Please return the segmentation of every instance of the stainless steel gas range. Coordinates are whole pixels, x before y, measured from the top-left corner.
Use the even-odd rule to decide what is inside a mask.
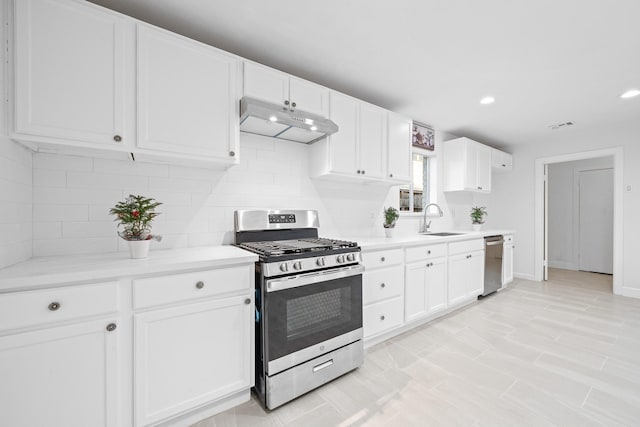
[[[317,211],[281,210],[244,210],[235,212],[235,234],[236,246],[258,254],[261,260],[256,264],[256,369],[255,391],[265,408],[273,409],[360,366],[363,361],[362,322],[362,270],[360,250],[357,243],[318,237],[319,221]]]

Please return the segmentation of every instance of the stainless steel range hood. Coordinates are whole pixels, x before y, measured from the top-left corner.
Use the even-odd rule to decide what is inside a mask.
[[[293,111],[283,106],[248,97],[243,97],[240,103],[240,131],[255,134],[273,137],[281,139],[309,144],[314,142],[338,131],[338,127],[332,120],[310,113],[298,110]]]

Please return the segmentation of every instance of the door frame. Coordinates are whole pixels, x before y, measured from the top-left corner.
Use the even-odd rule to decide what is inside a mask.
[[[544,193],[545,181],[545,165],[566,162],[611,156],[613,157],[614,180],[613,233],[613,293],[621,296],[623,289],[623,179],[623,147],[618,147],[596,150],[539,158],[535,160],[535,196],[534,247],[534,280],[542,282],[544,275],[544,247],[546,239],[546,229],[544,221],[545,201]]]

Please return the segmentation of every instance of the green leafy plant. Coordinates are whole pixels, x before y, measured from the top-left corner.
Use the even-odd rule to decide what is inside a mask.
[[[383,223],[384,228],[391,228],[395,227],[396,222],[399,217],[399,211],[396,209],[392,207],[388,207],[383,210],[384,216],[384,225]]]
[[[472,224],[483,224],[484,222],[484,216],[488,214],[486,210],[486,207],[477,207],[477,206],[471,208],[470,215],[472,222]]]
[[[155,213],[155,208],[162,204],[153,199],[138,195],[129,195],[125,200],[117,203],[114,207],[110,209],[109,213],[116,216],[115,221],[119,221],[118,225],[119,229],[118,234],[124,239],[129,241],[136,240],[147,240],[152,238],[151,234],[151,223],[159,213]]]

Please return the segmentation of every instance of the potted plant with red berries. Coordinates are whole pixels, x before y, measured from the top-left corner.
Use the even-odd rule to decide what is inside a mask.
[[[114,207],[110,209],[109,213],[116,216],[115,221],[118,221],[118,235],[128,242],[129,249],[131,258],[147,258],[151,239],[161,241],[161,236],[153,236],[151,233],[151,225],[155,217],[160,214],[155,212],[155,208],[162,204],[153,199],[138,195],[129,195],[125,200],[117,203]]]

